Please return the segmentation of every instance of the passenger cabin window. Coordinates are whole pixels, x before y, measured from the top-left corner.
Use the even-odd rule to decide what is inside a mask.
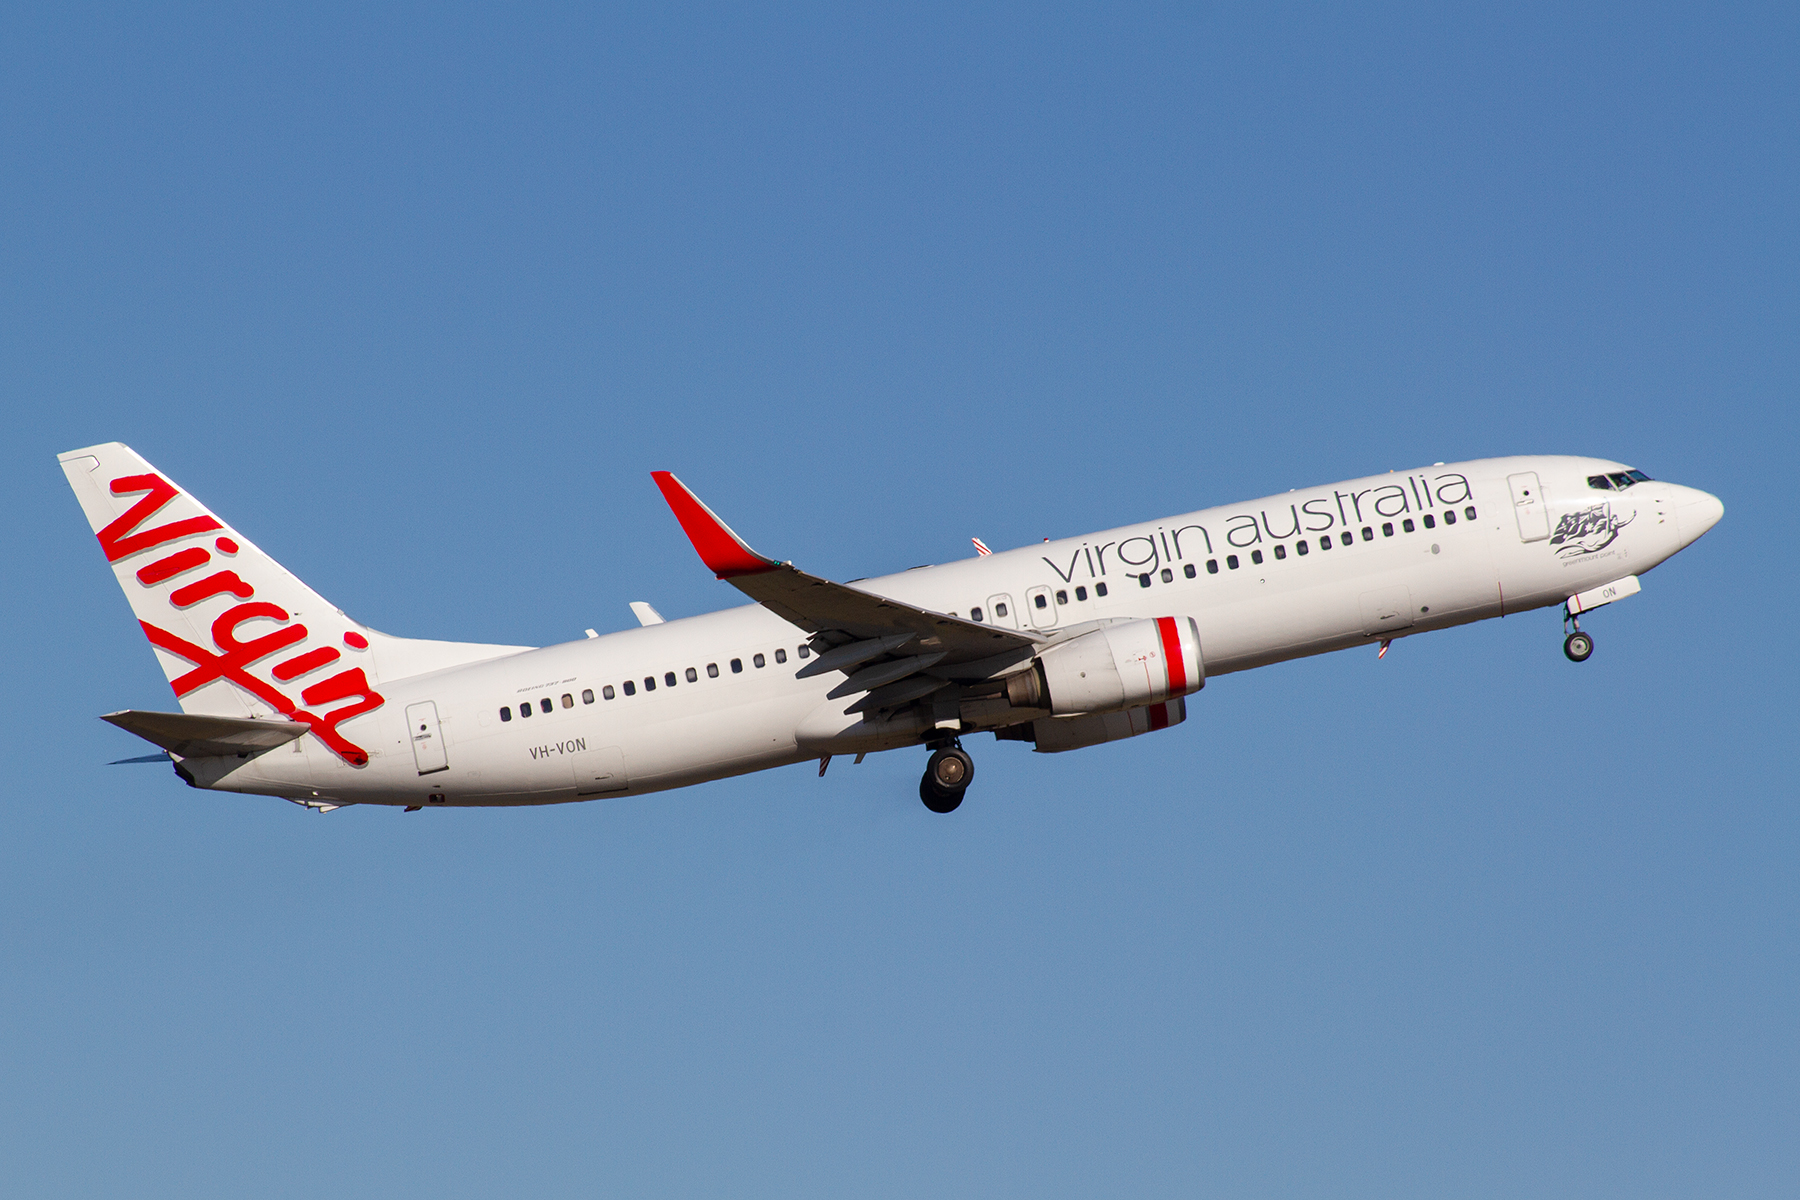
[[[1431,529],[1436,527],[1436,523],[1432,514],[1427,513],[1422,518],[1423,524],[1426,529]]]
[[[1381,526],[1382,533],[1384,537],[1392,537],[1394,534],[1394,528],[1391,522],[1387,522]]]
[[[1207,573],[1216,575],[1219,571],[1218,559],[1209,559],[1207,562]]]
[[[1138,580],[1141,588],[1147,588],[1151,586],[1151,578],[1150,574],[1146,572],[1138,575]]]
[[[500,710],[500,718],[502,722],[510,722],[512,719],[512,711],[510,706],[503,706]]]
[[[643,682],[645,693],[653,692],[656,688],[656,681],[653,675],[644,678]]]
[[[624,695],[629,696],[636,695],[636,687],[633,681],[627,680],[622,684]]]
[[[1334,547],[1334,542],[1330,535],[1326,535],[1319,540],[1319,548],[1323,551],[1328,551]]]
[[[1252,550],[1251,557],[1252,563],[1260,565],[1264,561],[1261,549]]]
[[[1363,527],[1361,531],[1363,541],[1368,542],[1374,540],[1374,533],[1372,527]]]
[[[797,650],[798,657],[803,660],[807,659],[810,655],[810,649],[808,645],[801,645]]]
[[[1296,543],[1295,548],[1297,554],[1301,556],[1309,554],[1310,544],[1303,540]]]
[[[1165,583],[1169,583],[1173,581],[1173,574],[1171,569],[1167,568],[1163,568],[1160,573],[1161,580]]]
[[[553,709],[553,702],[548,696],[540,699],[539,703],[541,711],[546,714],[550,713]]]
[[[1059,605],[1067,605],[1069,601],[1067,590],[1058,590],[1056,593],[1056,603]]]
[[[1095,583],[1095,593],[1096,597],[1105,597],[1108,593],[1108,585],[1104,581]]]
[[[1190,563],[1183,566],[1184,578],[1191,579],[1195,579],[1198,574],[1194,565]]]
[[[753,655],[753,665],[759,669],[764,668],[766,664],[765,656],[761,653],[757,653]]]
[[[734,658],[729,661],[729,666],[732,673],[742,673],[743,669],[742,659]]]
[[[1285,544],[1277,544],[1274,548],[1274,555],[1276,559],[1283,560],[1287,557]]]
[[[676,673],[672,671],[665,672],[664,680],[665,686],[671,688],[677,686],[677,678]]]
[[[604,700],[610,701],[615,699],[615,690],[611,684],[603,686],[601,694]]]
[[[1234,570],[1239,569],[1240,563],[1237,555],[1228,555],[1226,559],[1226,564],[1229,569]]]
[[[592,705],[595,701],[595,697],[594,692],[590,689],[584,689],[581,694],[583,705]]]
[[[1040,593],[1033,598],[1035,607],[1041,610],[1048,608],[1048,597],[1044,594]]]
[[[787,654],[784,648],[779,648],[774,651],[774,658],[777,663],[785,663],[787,660]]]
[[[1007,604],[1003,603],[996,603],[994,609],[996,617],[1000,618],[1004,618],[1008,616],[1009,612]]]
[[[717,663],[709,663],[706,668],[707,674],[709,678],[719,678],[720,671]]]
[[[983,611],[980,606],[975,606],[970,609],[970,619],[975,622],[979,623],[984,620]]]
[[[1088,599],[1086,586],[1078,586],[1075,590],[1075,596],[1078,601],[1085,601]]]
[[[1412,519],[1407,518],[1402,521],[1401,525],[1404,532],[1410,533],[1415,531],[1415,525]]]
[[[1348,547],[1352,545],[1354,541],[1353,535],[1350,532],[1346,531],[1340,534],[1340,541],[1343,546]]]
[[[698,677],[698,673],[695,668],[691,667],[685,670],[685,678],[689,683],[697,682]]]
[[[530,718],[533,714],[533,710],[530,702],[524,702],[519,707],[519,714],[521,718]]]
[[[574,706],[573,695],[565,693],[561,697],[561,703],[563,708],[568,709]]]
[[[1457,516],[1454,510],[1447,510],[1443,515],[1445,525],[1454,525],[1457,520]]]
[[[1474,506],[1467,506],[1464,510],[1464,515],[1467,520],[1472,521],[1477,520],[1477,512]]]

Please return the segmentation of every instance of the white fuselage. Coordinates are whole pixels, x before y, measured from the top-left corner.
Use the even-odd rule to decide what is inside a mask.
[[[1101,620],[1181,615],[1197,622],[1207,675],[1216,675],[1561,603],[1575,593],[1652,569],[1718,520],[1718,501],[1693,489],[1651,480],[1620,490],[1596,490],[1586,477],[1625,469],[1612,461],[1567,457],[1482,459],[1350,481],[861,581],[857,588],[939,612],[1050,633]],[[672,788],[817,757],[835,746],[804,733],[842,673],[797,679],[807,635],[759,605],[747,605],[384,683],[385,705],[345,726],[371,754],[367,766],[351,767],[309,737],[255,758],[202,785],[328,803],[487,805],[547,803]],[[1520,498],[1508,480],[1535,473],[1542,495]]]

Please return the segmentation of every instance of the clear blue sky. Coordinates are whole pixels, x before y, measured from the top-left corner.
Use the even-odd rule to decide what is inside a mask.
[[[1799,114],[1793,5],[1278,6],[881,8],[66,5],[0,11],[0,321],[7,687],[0,699],[0,1192],[59,1197],[1495,1197],[1792,1196],[1800,1178],[1800,817],[1794,801]],[[1591,623],[1599,650],[1583,668],[1563,661],[1554,611],[1215,680],[1179,729],[1061,757],[977,738],[977,787],[949,819],[918,804],[922,751],[780,771],[676,793],[531,811],[307,813],[277,800],[194,793],[163,768],[104,765],[145,748],[95,716],[172,701],[55,465],[58,450],[124,439],[359,619],[396,634],[542,644],[627,625],[631,599],[683,616],[735,602],[698,564],[647,475],[676,469],[760,548],[841,579],[965,556],[972,533],[999,548],[1389,468],[1513,452],[1599,453],[1722,496],[1725,522]]]

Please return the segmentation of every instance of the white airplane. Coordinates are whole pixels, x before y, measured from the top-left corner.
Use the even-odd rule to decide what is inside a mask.
[[[122,711],[103,718],[157,745],[192,787],[277,796],[323,811],[350,804],[448,807],[541,804],[657,791],[810,760],[920,746],[930,751],[919,794],[934,813],[955,810],[974,774],[961,740],[979,731],[1058,753],[1179,725],[1206,677],[1393,639],[1561,603],[1567,658],[1583,662],[1594,648],[1578,617],[1639,590],[1638,578],[1707,532],[1724,513],[1718,498],[1611,461],[1561,456],[1490,458],[1352,480],[1057,541],[977,557],[850,584],[831,583],[755,552],[670,473],[652,475],[705,565],[756,603],[671,622],[634,603],[641,627],[546,648],[417,640],[384,635],[349,618],[126,446],[114,442],[61,454],[64,471],[179,701],[181,712]]]

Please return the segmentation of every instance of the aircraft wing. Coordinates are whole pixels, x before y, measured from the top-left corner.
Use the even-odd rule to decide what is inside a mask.
[[[1032,632],[991,626],[927,610],[809,574],[756,553],[670,472],[656,471],[652,476],[707,568],[777,615],[832,645],[865,644],[876,654],[899,652],[927,656],[946,667],[993,658],[1008,652],[1027,652],[1046,639]],[[889,643],[877,651],[876,642]]]

